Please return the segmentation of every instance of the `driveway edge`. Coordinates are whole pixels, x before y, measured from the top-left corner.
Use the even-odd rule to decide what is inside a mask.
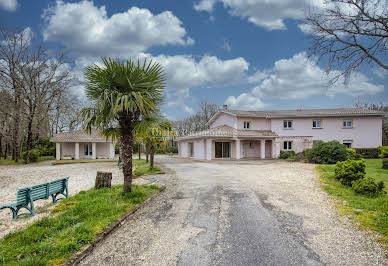
[[[131,219],[138,210],[144,207],[157,196],[166,189],[166,186],[161,186],[159,190],[154,194],[143,202],[137,205],[130,210],[124,214],[116,221],[107,226],[102,232],[96,234],[95,240],[90,244],[84,246],[67,261],[64,265],[68,266],[73,265],[77,265],[88,255],[92,252],[97,245],[118,228],[122,226],[126,222]]]

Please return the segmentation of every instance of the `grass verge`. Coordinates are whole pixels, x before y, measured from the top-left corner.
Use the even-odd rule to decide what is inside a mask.
[[[53,165],[61,165],[68,164],[85,163],[91,163],[108,162],[117,162],[117,160],[107,159],[98,159],[94,160],[61,160],[53,162]]]
[[[132,208],[145,200],[160,189],[156,185],[144,186],[139,186],[133,185],[133,189],[132,193],[122,194],[123,186],[119,185],[108,189],[82,191],[76,195],[62,201],[53,211],[59,214],[52,217],[43,218],[35,223],[20,231],[9,234],[0,240],[0,265],[53,265],[62,264],[65,262],[84,245],[94,241],[96,233],[100,232],[106,227]]]
[[[1,159],[0,157],[0,165],[12,165],[23,164],[26,162],[22,159],[18,159],[20,160],[17,162],[15,160],[9,159]],[[37,162],[39,162],[49,160],[54,160],[56,159],[52,156],[43,156],[39,157]],[[33,162],[32,162],[30,163],[35,163]]]
[[[146,160],[140,159],[134,159],[133,162],[133,164],[135,168],[134,172],[134,176],[137,177],[144,175],[153,174],[161,174],[163,173],[160,168],[156,165],[154,163],[154,167],[151,171],[150,166],[150,164],[145,161]]]
[[[374,198],[372,198],[361,195],[355,193],[352,188],[341,185],[334,177],[334,169],[335,165],[322,165],[317,166],[317,170],[320,175],[320,181],[322,182],[324,190],[330,195],[335,197],[338,201],[337,207],[339,208],[342,214],[346,215],[360,224],[361,229],[368,230],[373,230],[381,234],[380,240],[388,249],[388,194],[384,194]],[[388,170],[382,168],[382,160],[378,159],[366,160],[366,170],[367,176],[373,177],[378,181],[382,180],[385,184],[385,191],[387,191],[388,183]]]

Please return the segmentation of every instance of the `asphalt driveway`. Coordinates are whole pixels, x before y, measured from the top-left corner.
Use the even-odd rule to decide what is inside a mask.
[[[373,234],[358,231],[346,217],[338,216],[332,202],[321,189],[316,176],[313,165],[275,161],[252,161],[236,162],[232,161],[204,162],[196,162],[168,157],[157,158],[165,167],[168,174],[151,177],[157,179],[157,183],[168,185],[166,191],[158,196],[150,205],[138,212],[135,219],[127,223],[111,235],[90,254],[82,263],[92,265],[265,265],[375,265],[388,264],[383,250],[374,239]]]

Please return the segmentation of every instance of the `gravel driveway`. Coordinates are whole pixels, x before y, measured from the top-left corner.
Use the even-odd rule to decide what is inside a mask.
[[[0,206],[15,202],[16,198],[16,193],[19,188],[43,183],[67,176],[70,176],[68,187],[70,195],[74,195],[80,191],[89,189],[94,186],[95,179],[97,171],[105,171],[112,172],[112,184],[123,184],[123,177],[121,171],[118,170],[117,163],[113,162],[105,162],[61,165],[52,165],[52,161],[46,161],[27,165],[18,165],[8,166],[0,165]],[[48,200],[41,200],[34,202],[37,213],[34,217],[25,216],[16,220],[12,220],[12,212],[8,209],[0,211],[0,238],[12,231],[22,228],[36,220],[49,214],[48,206],[51,202],[51,198]],[[134,183],[142,183],[143,179],[137,179]]]
[[[155,198],[153,202],[137,213],[135,219],[125,224],[106,239],[82,263],[90,265],[272,265],[377,265],[388,264],[384,251],[373,239],[373,234],[359,231],[344,217],[338,216],[331,200],[321,189],[316,176],[313,165],[275,161],[215,162],[210,163],[163,157],[158,159],[166,168],[167,174],[156,176],[158,183],[167,185],[166,191]]]

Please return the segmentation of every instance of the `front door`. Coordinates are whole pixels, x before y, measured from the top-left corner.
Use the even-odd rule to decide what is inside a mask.
[[[84,144],[84,157],[87,158],[92,158],[92,144]]]

